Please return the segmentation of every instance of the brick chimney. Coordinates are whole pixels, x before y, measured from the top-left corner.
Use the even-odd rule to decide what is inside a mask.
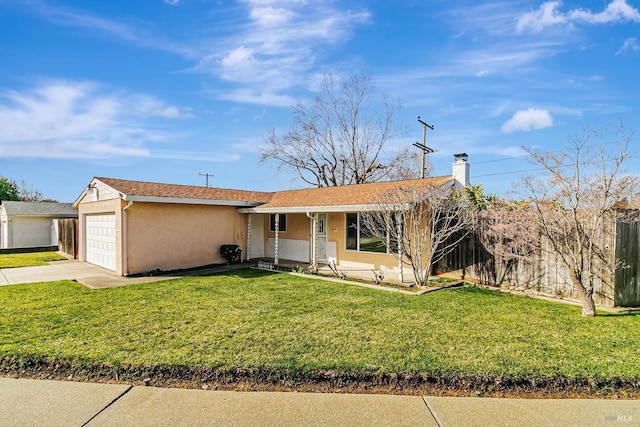
[[[468,155],[465,153],[461,153],[459,154],[454,154],[455,161],[452,165],[452,178],[454,179],[455,185],[458,190],[468,185],[469,185],[469,166],[470,166],[467,162]]]

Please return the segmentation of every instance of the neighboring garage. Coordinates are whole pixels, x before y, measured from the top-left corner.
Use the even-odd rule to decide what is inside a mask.
[[[52,246],[58,246],[58,235],[57,220],[77,218],[78,214],[76,209],[69,203],[45,202],[2,201],[0,207],[0,248],[26,248]]]
[[[110,213],[85,215],[86,261],[92,263],[110,270],[116,271],[116,217],[114,212]]]

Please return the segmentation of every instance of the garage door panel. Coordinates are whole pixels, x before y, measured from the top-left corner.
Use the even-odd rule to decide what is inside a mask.
[[[105,213],[103,214],[88,215],[85,217],[86,231],[86,261],[114,271],[116,267],[115,224],[115,213]]]

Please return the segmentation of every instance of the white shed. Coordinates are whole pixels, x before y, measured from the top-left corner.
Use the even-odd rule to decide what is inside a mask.
[[[78,213],[71,203],[41,202],[3,201],[0,207],[0,248],[22,248],[52,246],[57,245],[57,220],[67,218],[78,218]]]

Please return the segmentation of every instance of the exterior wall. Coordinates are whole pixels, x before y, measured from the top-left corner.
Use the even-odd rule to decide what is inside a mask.
[[[279,258],[303,262],[309,262],[309,244],[311,229],[311,219],[304,214],[290,214],[286,214],[287,220],[287,232],[278,232],[279,248]],[[270,215],[265,213],[264,218],[265,253],[269,256],[273,258],[275,254],[274,246],[275,232],[270,231]]]
[[[2,248],[19,248],[47,246],[51,246],[51,218],[47,217],[39,217],[13,216],[6,222],[3,221],[3,242]]]
[[[82,261],[86,261],[86,250],[85,246],[86,230],[86,215],[102,213],[115,213],[116,223],[116,233],[115,237],[116,255],[116,266],[115,273],[119,275],[124,275],[122,253],[122,210],[127,204],[119,198],[99,201],[87,201],[86,197],[78,206],[78,259]]]
[[[388,279],[397,279],[399,271],[397,258],[390,254],[346,250],[345,213],[328,213],[327,218],[327,258],[335,258],[337,265],[351,275],[372,278],[372,269],[379,270],[383,269],[392,272],[388,274]],[[287,232],[279,232],[279,258],[310,263],[309,254],[311,227],[311,220],[304,214],[287,214]],[[265,224],[265,253],[270,257],[274,257],[274,245],[275,233],[268,230],[269,226],[269,215],[265,214],[264,218]]]
[[[358,251],[346,249],[346,244],[345,213],[332,213],[328,215],[328,238],[329,242],[335,242],[337,251],[337,261],[338,266],[344,268],[347,273],[351,273],[355,275],[358,273],[368,278],[372,277],[371,269],[379,270],[384,269],[395,272],[387,277],[390,279],[396,279],[399,271],[397,259],[391,254]]]
[[[238,244],[243,251],[243,257],[246,257],[247,216],[239,213],[235,207],[219,206],[171,204],[135,202],[126,212],[127,218],[127,234],[128,274],[142,273],[156,269],[166,270],[181,269],[226,262],[219,252],[221,244]]]

